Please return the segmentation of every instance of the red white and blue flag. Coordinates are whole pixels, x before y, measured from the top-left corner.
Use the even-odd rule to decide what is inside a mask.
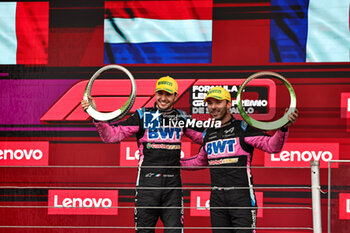
[[[48,64],[48,42],[49,20],[49,2],[0,2],[0,64]]]
[[[104,63],[134,64],[139,63],[211,63],[212,37],[212,0],[159,0],[157,1],[149,0],[139,1],[105,1],[105,8],[104,35]]]
[[[272,12],[272,16],[270,30],[270,62],[350,62],[350,42],[349,19],[349,0],[271,0]]]

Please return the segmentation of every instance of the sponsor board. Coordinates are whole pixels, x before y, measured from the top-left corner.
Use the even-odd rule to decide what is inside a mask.
[[[136,141],[131,141],[127,142],[120,142],[120,166],[138,166],[139,156],[140,158],[140,152]],[[181,142],[181,158],[190,157],[191,155],[191,142]],[[146,146],[150,148],[159,149],[177,149],[179,148],[175,145],[171,146],[169,144],[153,143],[147,143]]]
[[[276,86],[275,82],[269,79],[257,79],[251,81],[245,89],[244,94],[248,98],[243,98],[242,105],[246,112],[250,114],[250,116],[258,120],[269,120],[273,118],[275,114],[276,110]],[[190,98],[191,114],[209,114],[206,105],[203,101],[206,96],[206,94],[211,88],[216,86],[220,86],[228,90],[231,95],[232,99],[232,103],[231,114],[239,114],[237,106],[236,98],[239,87],[245,80],[241,79],[233,79],[229,80],[215,80],[215,84],[212,80],[199,80],[192,86],[190,94]]]
[[[343,92],[345,93],[341,93],[341,118],[346,118],[346,128],[347,132],[350,132],[350,92]]]
[[[48,197],[48,214],[51,215],[118,215],[118,195],[118,190],[49,190]]]
[[[316,160],[320,160],[320,168],[328,168],[328,160],[339,160],[339,143],[285,143],[281,152],[274,154],[265,153],[264,159],[264,165],[267,167],[310,167],[310,161]],[[338,163],[331,163],[332,168],[338,168]]]
[[[350,193],[339,193],[339,219],[350,219]]]
[[[0,165],[5,166],[48,166],[49,156],[49,141],[0,141]]]
[[[190,212],[190,216],[202,216],[207,217],[205,216],[210,216],[210,210],[209,212],[210,206],[210,191],[191,191],[190,194],[190,208],[191,206]],[[255,192],[255,195],[258,207],[263,207],[263,192]],[[263,209],[258,209],[257,216],[258,217],[263,217]]]
[[[191,191],[190,194],[190,208],[191,206],[190,212],[190,216],[210,216],[209,207],[210,209],[210,191]]]

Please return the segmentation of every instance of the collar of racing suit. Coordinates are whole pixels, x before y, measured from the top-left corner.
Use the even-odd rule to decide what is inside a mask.
[[[232,123],[236,120],[233,116],[234,115],[231,115],[231,119],[224,123],[222,123],[221,128],[222,128]]]

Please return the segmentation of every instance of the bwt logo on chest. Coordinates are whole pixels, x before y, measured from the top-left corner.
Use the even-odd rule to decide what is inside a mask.
[[[234,146],[236,143],[236,139],[226,139],[222,140],[218,140],[209,142],[206,144],[206,151],[209,156],[211,155],[215,155],[225,153],[230,153],[234,152]]]
[[[182,129],[180,128],[172,128],[166,127],[162,128],[149,128],[147,132],[148,138],[149,139],[163,139],[161,140],[169,139],[180,140],[181,138],[181,133]]]

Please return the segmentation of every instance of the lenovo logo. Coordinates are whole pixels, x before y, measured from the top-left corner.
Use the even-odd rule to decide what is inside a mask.
[[[350,132],[350,92],[345,92],[347,93],[341,93],[341,118],[346,118],[346,128],[347,132]]]
[[[190,212],[190,216],[210,216],[209,207],[210,209],[210,191],[191,191],[190,194],[190,208],[191,206]]]
[[[340,193],[339,196],[339,219],[350,219],[350,193]]]
[[[280,167],[278,166],[287,167],[305,167],[310,166],[310,161],[319,160],[321,168],[328,168],[328,161],[333,160],[339,159],[339,143],[286,143],[283,148],[281,152],[277,154],[271,154],[265,153],[265,166],[270,167]],[[332,167],[338,167],[338,163],[331,163]]]
[[[120,142],[120,166],[138,166],[139,156],[140,158],[140,152],[136,141],[130,142],[122,142],[124,141]],[[191,155],[191,142],[182,142],[181,145],[181,158],[188,157],[192,156]],[[145,147],[151,148],[155,148],[155,149],[159,148],[168,149],[173,149],[165,147],[170,145],[164,144],[149,143],[145,145],[147,146]],[[174,149],[178,149],[176,148],[174,147]]]
[[[41,141],[26,142],[18,141],[2,141],[0,144],[0,165],[13,166],[48,166],[49,150],[49,142]]]
[[[49,190],[49,194],[48,203],[49,207],[48,210],[48,214],[53,215],[117,215],[118,213],[118,195],[118,191],[114,190],[53,190]]]
[[[210,216],[210,191],[191,191],[190,196],[190,208],[191,206],[190,212],[190,216]],[[263,207],[263,192],[256,192],[255,195],[256,200],[258,207]],[[259,209],[257,213],[257,217],[263,217],[263,209]]]
[[[343,92],[345,93],[341,93],[341,118],[350,118],[350,93],[348,92]]]

